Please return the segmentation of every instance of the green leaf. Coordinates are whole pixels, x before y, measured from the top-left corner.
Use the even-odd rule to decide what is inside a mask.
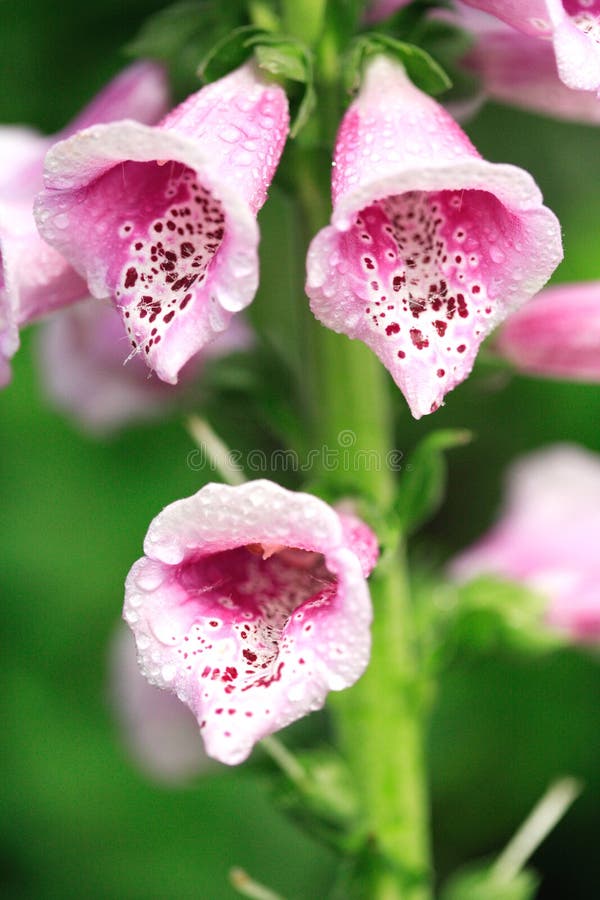
[[[328,844],[339,849],[347,847],[352,834],[356,833],[360,821],[358,801],[351,774],[344,762],[334,751],[322,750],[301,753],[294,755],[304,773],[302,777],[292,781],[281,775],[274,783],[275,798],[279,808],[302,826],[314,837],[316,832]]]
[[[446,468],[445,451],[468,443],[472,439],[469,431],[457,429],[446,429],[432,432],[422,440],[410,457],[405,470],[400,480],[399,491],[395,506],[395,510],[400,519],[403,529],[408,533],[413,532],[437,511],[444,497],[447,473]]]
[[[273,74],[299,82],[306,82],[308,77],[305,61],[302,51],[294,43],[282,41],[279,45],[256,44],[255,53],[259,67]]]
[[[356,90],[360,83],[364,66],[368,59],[376,55],[387,54],[400,62],[415,85],[428,94],[435,95],[442,93],[452,87],[452,82],[444,70],[430,54],[415,44],[400,41],[384,33],[371,32],[358,38],[353,43],[346,58],[343,76],[346,87],[351,92]]]
[[[213,46],[203,59],[198,68],[198,75],[206,82],[211,82],[223,77],[244,63],[253,54],[253,44],[257,38],[268,39],[268,33],[252,25],[237,28],[227,34]]]
[[[255,54],[260,67],[275,75],[304,85],[300,102],[295,104],[292,99],[293,117],[289,135],[294,139],[308,121],[316,105],[316,97],[314,86],[313,56],[311,50],[302,42],[290,37],[270,34],[259,36],[250,40],[255,49]]]
[[[537,875],[532,870],[523,870],[507,882],[498,879],[491,867],[474,866],[463,870],[452,877],[442,891],[440,900],[533,900],[536,894],[539,882]]]
[[[519,583],[490,576],[482,576],[457,587],[457,611],[451,635],[453,642],[461,647],[470,646],[480,650],[488,650],[498,646],[506,646],[530,652],[552,650],[564,645],[563,639],[545,626],[543,618],[548,601],[543,595],[535,593]]]

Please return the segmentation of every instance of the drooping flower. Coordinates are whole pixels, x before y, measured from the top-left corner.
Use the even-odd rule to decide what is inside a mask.
[[[562,257],[560,227],[553,213],[543,206],[539,190],[530,175],[515,166],[485,162],[447,112],[410,82],[400,64],[380,56],[370,63],[361,92],[344,117],[337,139],[333,177],[333,213],[331,223],[312,240],[307,263],[307,290],[315,316],[328,327],[364,341],[381,359],[404,394],[416,419],[439,408],[445,394],[469,375],[481,342],[509,312],[519,307],[542,287]]]
[[[549,625],[566,632],[578,641],[600,641],[600,558],[597,551],[600,541],[600,457],[575,445],[556,445],[521,459],[509,469],[504,509],[497,524],[481,539],[455,559],[450,571],[460,580],[467,580],[483,574],[492,574],[519,581],[548,598],[546,618]]]
[[[88,292],[84,282],[58,252],[43,241],[38,232],[33,216],[34,197],[43,187],[43,163],[45,154],[55,141],[65,139],[80,128],[128,116],[149,124],[156,122],[167,109],[168,89],[164,70],[154,63],[142,62],[131,66],[114,79],[64,130],[51,137],[45,137],[30,129],[10,126],[0,126],[0,387],[10,379],[9,361],[19,347],[19,328],[59,308],[85,297]]]
[[[525,34],[552,41],[560,78],[571,89],[600,92],[600,0],[464,0],[468,5],[492,14]],[[529,65],[525,57],[521,65]]]
[[[127,121],[89,128],[53,148],[46,159],[46,188],[37,201],[37,221],[44,238],[66,256],[87,281],[93,297],[111,297],[120,311],[131,345],[163,381],[175,384],[182,366],[228,326],[232,316],[250,303],[257,289],[258,271],[256,214],[262,205],[285,143],[289,120],[287,99],[282,87],[266,80],[252,62],[189,97],[154,128]]]
[[[242,317],[237,317],[228,329],[185,366],[177,387],[167,385],[150,372],[139,356],[130,356],[131,348],[122,327],[120,316],[109,302],[88,299],[56,314],[42,325],[38,346],[42,385],[52,403],[75,419],[85,430],[95,434],[107,434],[131,422],[151,420],[175,405],[192,401],[205,364],[210,360],[229,353],[248,348],[252,342],[252,334]]]
[[[569,89],[559,77],[552,45],[547,42],[518,32],[486,16],[486,27],[475,29],[476,42],[460,64],[481,78],[483,90],[488,97],[499,102],[540,113],[551,117],[592,124],[600,124],[600,103],[593,93]],[[473,11],[479,21],[479,15]]]
[[[190,711],[172,694],[149,684],[138,668],[134,638],[129,630],[122,624],[115,633],[109,649],[109,691],[111,705],[116,715],[123,739],[132,758],[147,775],[162,782],[174,783],[188,780],[211,768],[211,764],[204,754],[196,720]]]
[[[559,285],[544,290],[514,314],[508,318],[494,340],[494,349],[522,372],[568,380],[599,383],[600,379],[600,281]]]
[[[375,563],[378,551],[375,537],[365,525],[308,494],[291,492],[263,479],[236,487],[210,484],[191,497],[171,503],[151,524],[144,543],[145,556],[135,563],[127,579],[124,616],[135,634],[141,670],[151,683],[176,693],[196,715],[208,755],[228,764],[238,764],[248,756],[255,742],[323,705],[327,692],[351,686],[363,673],[369,657],[371,604],[365,579]]]

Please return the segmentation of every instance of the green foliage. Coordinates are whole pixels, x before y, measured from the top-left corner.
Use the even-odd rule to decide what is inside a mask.
[[[371,32],[359,37],[354,41],[346,58],[344,69],[344,80],[346,89],[351,93],[357,90],[361,80],[364,67],[368,59],[381,54],[389,55],[403,65],[408,75],[415,85],[428,94],[435,95],[442,93],[451,87],[452,82],[442,68],[431,55],[417,45],[399,40],[385,33]]]
[[[437,511],[444,498],[447,473],[445,454],[446,450],[465,445],[471,440],[471,433],[461,429],[445,429],[431,432],[421,441],[411,456],[401,477],[395,507],[395,511],[406,534],[416,530]]]
[[[539,879],[535,873],[527,869],[518,873],[514,878],[507,882],[499,880],[493,868],[478,866],[466,868],[451,878],[441,893],[440,900],[533,900],[536,894],[539,883]]]

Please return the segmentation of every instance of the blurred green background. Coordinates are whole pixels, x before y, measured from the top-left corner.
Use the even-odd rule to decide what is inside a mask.
[[[35,364],[32,334],[27,333],[15,362],[13,383],[0,395],[2,560],[0,570],[2,652],[2,895],[7,897],[192,898],[223,900],[235,896],[226,879],[230,866],[239,864],[290,899],[324,897],[333,875],[333,857],[273,811],[265,772],[257,762],[197,782],[189,789],[169,789],[149,783],[126,754],[106,696],[107,643],[120,614],[124,576],[140,552],[147,524],[163,505],[200,488],[204,475],[186,466],[190,442],[177,418],[154,427],[132,429],[111,440],[93,441],[46,406]],[[543,876],[540,898],[591,898],[598,895],[600,680],[592,652],[566,651],[530,660],[508,652],[500,658],[464,654],[442,682],[430,734],[430,762],[437,867],[440,877],[468,859],[492,853],[503,845],[553,777],[570,772],[585,779],[586,792],[533,860]],[[411,420],[398,393],[398,447],[407,452],[431,427],[458,426],[474,430],[477,440],[452,454],[447,502],[417,543],[418,552],[441,560],[473,539],[491,521],[500,498],[502,469],[518,454],[551,442],[569,440],[600,452],[600,388],[513,378],[482,364],[473,378],[449,396],[445,409],[418,423]],[[119,50],[135,34],[144,17],[164,4],[153,0],[12,3],[0,0],[0,123],[28,123],[50,132],[59,129],[125,61]],[[485,157],[518,164],[531,171],[564,226],[566,257],[554,280],[600,279],[600,225],[599,132],[595,129],[558,123],[490,105],[467,128]],[[285,302],[295,275],[285,235],[285,206],[276,195],[263,214],[263,281],[254,311],[285,338],[292,314]],[[234,402],[219,413],[226,434],[240,446],[254,446],[258,423]],[[295,728],[298,740],[327,726],[321,714]],[[271,409],[287,403],[273,379]]]

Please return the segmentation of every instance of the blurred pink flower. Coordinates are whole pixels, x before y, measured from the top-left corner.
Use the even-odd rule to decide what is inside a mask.
[[[500,520],[483,538],[456,558],[450,567],[453,576],[463,581],[485,574],[499,575],[520,582],[548,598],[546,618],[549,625],[566,632],[575,640],[600,641],[600,492],[600,457],[577,446],[557,445],[522,458],[509,469],[507,481],[507,494]]]
[[[227,327],[233,315],[251,303],[258,285],[258,228],[255,216],[264,202],[287,136],[289,120],[287,98],[282,88],[263,77],[251,62],[188,98],[154,128],[127,121],[88,128],[54,147],[46,158],[46,189],[38,197],[36,216],[41,233],[86,279],[93,297],[110,296],[120,311],[132,346],[163,381],[175,384],[184,364]]]
[[[136,562],[127,578],[124,617],[135,634],[141,670],[151,683],[173,691],[197,715],[208,755],[230,765],[246,760],[255,742],[323,705],[328,691],[345,689],[359,678],[369,661],[371,604],[365,579],[375,563],[378,551],[376,539],[365,525],[308,494],[294,493],[264,479],[235,487],[210,484],[191,497],[172,503],[152,521],[144,544],[145,556]]]
[[[410,82],[401,66],[381,56],[370,64],[359,96],[346,113],[338,134],[333,171],[333,213],[331,223],[312,240],[307,263],[307,290],[315,317],[334,330],[362,340],[375,351],[400,387],[416,419],[437,409],[446,394],[470,374],[480,343],[507,314],[520,306],[543,286],[562,257],[560,226],[554,214],[542,205],[542,197],[533,179],[519,167],[485,162],[447,112]]]
[[[191,398],[207,361],[229,353],[248,348],[252,342],[252,334],[242,317],[237,317],[227,329],[184,367],[179,383],[176,387],[163,383],[146,366],[140,357],[132,354],[119,316],[110,303],[88,299],[56,314],[42,326],[38,342],[38,351],[43,387],[52,403],[74,418],[85,430],[95,434],[106,434],[132,422],[150,420],[164,414],[168,409]]]
[[[400,9],[409,4],[413,0],[372,0],[367,5],[367,9],[365,15],[365,21],[371,23],[375,23],[391,16]]]
[[[131,66],[114,79],[64,130],[51,137],[45,137],[30,129],[0,125],[0,387],[10,380],[10,360],[19,346],[18,326],[24,325],[58,308],[85,297],[88,292],[85,284],[61,255],[40,238],[33,217],[33,203],[35,195],[43,186],[42,176],[44,156],[55,141],[64,139],[82,127],[128,116],[152,124],[167,110],[168,92],[165,72],[154,63],[142,62]]]
[[[513,364],[519,371],[555,378],[596,383],[600,382],[600,281],[564,284],[545,289],[517,312],[508,318],[494,340],[494,349]]]
[[[461,61],[461,65],[481,78],[484,93],[494,100],[554,117],[585,123],[600,124],[600,103],[593,93],[569,89],[559,78],[553,46],[547,41],[519,32],[487,14],[474,9],[463,7],[452,13],[435,13],[440,17],[471,32],[475,40],[474,46]]]
[[[492,14],[509,25],[527,35],[551,41],[560,77],[568,87],[578,90],[600,92],[600,0],[464,0],[468,5]],[[526,56],[522,64],[527,65]]]
[[[197,722],[191,712],[171,693],[150,685],[140,672],[137,662],[135,642],[129,629],[122,624],[115,633],[110,647],[109,668],[109,684],[111,705],[117,717],[123,739],[132,758],[146,774],[158,780],[169,783],[188,780],[202,773],[213,766],[204,753]]]

